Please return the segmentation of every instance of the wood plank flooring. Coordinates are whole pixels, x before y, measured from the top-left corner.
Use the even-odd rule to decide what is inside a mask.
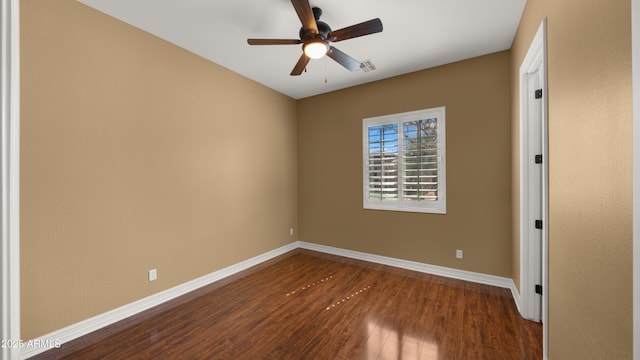
[[[431,360],[460,359],[542,359],[542,329],[540,324],[524,320],[519,316],[509,290],[404,270],[300,249],[296,249],[282,256],[108,327],[36,356],[31,359],[343,359],[426,359]]]

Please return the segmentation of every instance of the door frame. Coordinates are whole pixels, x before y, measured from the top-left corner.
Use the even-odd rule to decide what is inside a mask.
[[[633,336],[633,359],[640,360],[640,0],[631,0],[631,7],[632,37],[632,73],[633,141],[633,208],[632,212],[633,222]]]
[[[545,17],[541,23],[519,70],[520,80],[520,115],[519,119],[520,133],[520,205],[520,275],[521,315],[526,318],[534,318],[533,310],[535,305],[535,294],[534,272],[536,268],[535,262],[539,261],[542,272],[541,284],[543,289],[541,319],[543,326],[543,353],[545,360],[548,356],[548,231],[548,136],[548,105],[547,66],[547,22]],[[528,166],[532,165],[531,159],[533,154],[529,154],[529,146],[527,126],[528,110],[528,96],[532,95],[528,90],[527,74],[540,70],[542,80],[542,102],[541,121],[542,155],[543,159],[542,168],[542,219],[543,224],[542,235],[542,250],[541,259],[536,259],[541,255],[529,247],[525,242],[530,229],[535,226],[528,210],[527,196],[529,188],[528,173]]]
[[[18,359],[20,355],[20,255],[19,249],[20,245],[19,168],[20,133],[19,131],[20,89],[19,0],[1,0],[0,5],[0,67],[2,81],[0,85],[1,117],[1,143],[0,156],[2,189],[0,213],[1,217],[1,274],[0,279],[2,295],[0,338],[4,341],[0,350],[0,358],[9,360]]]

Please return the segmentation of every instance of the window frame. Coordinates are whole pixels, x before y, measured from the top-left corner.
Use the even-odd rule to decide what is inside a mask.
[[[367,118],[362,121],[362,131],[363,151],[362,156],[363,172],[363,209],[412,212],[442,214],[446,214],[446,112],[445,106]],[[402,181],[403,149],[402,143],[404,138],[403,123],[413,121],[433,119],[437,118],[437,144],[438,182],[437,186],[438,200],[433,201],[423,200],[416,201],[404,200],[402,195],[403,187]],[[397,123],[398,129],[398,197],[394,200],[377,200],[369,197],[369,128],[375,126]]]

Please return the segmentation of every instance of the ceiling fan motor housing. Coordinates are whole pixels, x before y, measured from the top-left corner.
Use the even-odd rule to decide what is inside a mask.
[[[311,30],[307,30],[302,27],[299,32],[300,39],[304,42],[316,39],[320,39],[325,41],[329,41],[328,36],[332,30],[328,24],[319,20],[322,13],[321,9],[317,7],[313,7],[312,9],[318,30],[318,33],[316,33]]]

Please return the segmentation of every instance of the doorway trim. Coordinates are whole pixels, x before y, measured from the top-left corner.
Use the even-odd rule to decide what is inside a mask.
[[[640,360],[640,0],[632,0],[631,5],[632,33],[632,105],[633,109],[632,113],[633,133],[633,173],[632,177],[633,187],[633,208],[632,212],[633,224],[633,291],[633,359]]]
[[[533,310],[536,296],[533,275],[537,254],[529,249],[525,241],[530,230],[534,225],[528,210],[526,197],[529,187],[527,166],[531,163],[528,152],[528,135],[526,121],[528,116],[527,112],[528,94],[526,76],[530,73],[540,70],[542,79],[542,129],[541,133],[542,141],[542,225],[542,253],[540,261],[540,265],[542,272],[542,309],[540,319],[543,325],[543,358],[548,359],[548,226],[548,106],[547,65],[547,21],[545,17],[541,23],[519,70],[520,82],[520,112],[519,116],[520,136],[520,224],[520,271],[521,315],[526,318],[534,318]]]
[[[1,271],[2,325],[0,329],[0,337],[3,341],[3,345],[0,349],[0,358],[11,360],[19,358],[20,352],[20,267],[19,263],[20,257],[19,248],[20,244],[19,195],[19,152],[20,148],[19,117],[20,72],[19,67],[20,62],[19,33],[19,0],[1,0],[0,7],[0,58],[2,81],[0,85],[1,117],[1,147],[0,151],[2,191],[0,212],[1,216]]]

